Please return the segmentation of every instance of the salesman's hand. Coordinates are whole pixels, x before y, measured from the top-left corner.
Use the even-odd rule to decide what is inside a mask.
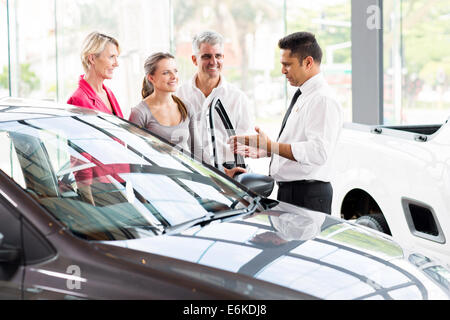
[[[246,157],[254,158],[258,158],[270,156],[271,141],[268,137],[259,127],[255,127],[256,135],[251,135],[233,136],[229,138],[228,143],[230,144],[230,148],[233,153],[237,153],[242,155]]]

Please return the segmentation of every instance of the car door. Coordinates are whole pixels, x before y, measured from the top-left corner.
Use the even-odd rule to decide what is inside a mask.
[[[16,210],[3,195],[0,195],[0,299],[22,299],[23,261],[23,252],[21,246],[21,223],[20,216]],[[3,192],[0,188],[0,192],[3,193]]]
[[[225,162],[221,164],[218,163],[217,154],[216,136],[214,124],[215,123],[214,119],[217,113],[229,137],[235,135],[236,135],[233,125],[220,99],[216,96],[211,102],[208,108],[208,123],[210,135],[211,143],[211,148],[210,152],[213,157],[212,164],[217,168],[223,171],[223,167],[230,169],[235,167],[239,167],[246,168],[245,160],[242,155],[238,154],[234,154],[234,162]]]

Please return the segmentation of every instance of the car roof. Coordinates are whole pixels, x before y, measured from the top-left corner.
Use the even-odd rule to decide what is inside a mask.
[[[81,108],[66,104],[43,100],[36,100],[17,98],[9,97],[7,98],[0,99],[0,122],[23,120],[30,119],[54,117],[85,115],[89,114],[94,115],[98,114],[96,111],[85,108]]]

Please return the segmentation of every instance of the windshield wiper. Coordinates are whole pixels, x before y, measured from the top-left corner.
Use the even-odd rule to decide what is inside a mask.
[[[252,201],[246,208],[229,210],[221,212],[214,214],[210,213],[202,217],[198,218],[175,225],[168,227],[164,229],[163,234],[173,234],[190,228],[198,225],[203,226],[208,224],[214,221],[221,220],[222,222],[242,215],[250,215],[254,213],[258,208],[261,208],[260,202],[262,197],[258,196],[252,200]]]

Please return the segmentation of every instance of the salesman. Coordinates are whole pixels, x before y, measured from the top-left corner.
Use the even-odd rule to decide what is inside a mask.
[[[281,59],[282,71],[291,85],[298,88],[284,117],[277,140],[273,141],[259,128],[255,127],[257,135],[237,136],[230,137],[229,142],[232,150],[245,156],[255,158],[272,156],[268,174],[275,179],[279,188],[277,198],[279,200],[311,209],[331,214],[331,206],[333,190],[330,182],[332,173],[332,157],[342,126],[342,110],[340,104],[333,95],[320,70],[322,51],[313,34],[306,32],[296,32],[279,40],[278,45],[281,50]]]

